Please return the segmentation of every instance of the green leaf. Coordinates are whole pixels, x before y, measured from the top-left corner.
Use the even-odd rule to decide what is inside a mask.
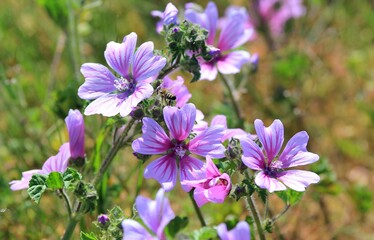
[[[99,239],[95,236],[95,234],[91,232],[92,233],[86,233],[81,231],[80,234],[80,240],[95,240]]]
[[[69,189],[71,190],[75,189],[76,184],[82,179],[82,177],[80,173],[76,170],[72,168],[67,168],[67,170],[62,174],[64,187],[65,189]]]
[[[176,216],[174,219],[169,222],[165,229],[166,230],[165,232],[168,238],[173,239],[174,239],[178,232],[187,226],[189,222],[188,218],[186,217],[180,218],[182,217]]]
[[[290,204],[292,206],[296,204],[301,200],[304,193],[305,192],[301,192],[295,191],[291,189],[288,189],[284,191],[280,191],[276,192],[277,196],[281,198],[286,204]]]
[[[51,172],[46,180],[46,186],[54,190],[58,189],[62,189],[64,185],[63,177],[61,173],[59,172]]]
[[[204,227],[200,229],[193,232],[192,235],[192,239],[197,240],[203,240],[214,239],[218,239],[217,232],[213,227]]]
[[[29,183],[29,187],[27,191],[31,199],[32,199],[38,204],[39,204],[41,197],[44,192],[47,188],[46,183],[47,176],[45,175],[38,174],[34,174],[31,179]]]

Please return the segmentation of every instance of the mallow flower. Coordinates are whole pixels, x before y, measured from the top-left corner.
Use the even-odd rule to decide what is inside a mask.
[[[176,24],[177,22],[178,9],[171,3],[168,3],[166,7],[164,12],[159,11],[157,10],[151,11],[151,15],[154,17],[156,17],[160,18],[159,22],[157,22],[156,26],[156,30],[159,34],[163,29],[163,26],[166,25],[172,24]]]
[[[202,170],[204,165],[202,161],[191,156],[191,153],[205,157],[208,155],[215,158],[223,158],[225,149],[220,140],[224,133],[222,126],[211,126],[195,136],[189,137],[196,119],[196,107],[192,103],[188,103],[181,108],[167,106],[163,110],[163,114],[166,125],[169,130],[169,137],[162,127],[154,120],[148,117],[143,118],[143,124],[142,129],[143,135],[132,143],[133,152],[147,155],[162,154],[163,156],[153,161],[145,168],[144,175],[145,178],[152,178],[157,180],[161,184],[165,191],[169,191],[174,187],[179,174],[182,183],[182,187],[186,192],[192,188],[183,184],[183,180],[190,180],[201,179],[203,174]]]
[[[160,86],[161,88],[166,90],[168,91],[176,97],[176,106],[179,107],[183,107],[188,101],[191,97],[192,96],[184,83],[184,79],[180,76],[178,76],[176,80],[172,80],[170,77],[166,76]]]
[[[117,115],[119,112],[122,117],[126,116],[143,100],[151,96],[154,90],[150,82],[154,80],[160,71],[166,65],[166,59],[160,56],[155,56],[153,53],[154,46],[152,42],[143,43],[135,52],[137,37],[136,33],[131,33],[125,36],[122,43],[109,42],[104,53],[105,58],[108,64],[118,75],[116,76],[103,65],[95,63],[86,63],[82,65],[81,72],[85,78],[85,82],[78,90],[79,97],[86,100],[93,100],[87,107],[84,112],[86,115],[101,114],[108,117]]]
[[[29,182],[34,174],[48,174],[52,172],[59,172],[63,173],[67,168],[70,160],[72,160],[85,157],[84,144],[84,133],[85,127],[82,114],[77,110],[69,110],[69,115],[64,119],[68,130],[69,138],[69,142],[62,144],[60,148],[58,153],[54,156],[49,157],[43,165],[41,169],[36,169],[23,172],[21,180],[14,180],[10,182],[10,187],[12,191],[18,190],[27,189],[29,185]]]
[[[292,137],[286,145],[283,151],[278,156],[284,140],[284,129],[281,120],[276,120],[268,127],[264,127],[263,121],[256,119],[254,124],[259,141],[262,147],[259,147],[254,141],[247,139],[240,139],[243,151],[242,162],[251,169],[259,171],[255,178],[255,182],[260,188],[265,188],[270,192],[285,190],[287,186],[292,189],[298,191],[305,191],[305,188],[311,184],[319,182],[320,178],[318,175],[312,172],[303,170],[291,170],[287,169],[297,166],[306,165],[314,162],[320,159],[318,155],[307,151],[306,146],[309,138],[308,134],[304,131],[299,132]]]
[[[211,49],[211,53],[212,59],[207,62],[200,58],[199,60],[201,69],[201,79],[213,80],[216,78],[218,71],[224,74],[234,74],[239,72],[243,64],[247,63],[250,58],[250,54],[246,51],[238,50],[230,51],[240,46],[249,40],[254,32],[253,28],[248,28],[245,22],[245,16],[239,11],[235,12],[238,14],[232,14],[228,15],[219,23],[217,5],[213,2],[209,2],[204,12],[199,11],[199,7],[192,3],[186,3],[185,18],[193,23],[198,24],[202,27],[208,30],[207,44],[212,46]],[[221,30],[218,43],[215,43],[215,37],[219,25]]]
[[[267,24],[273,36],[277,36],[283,34],[285,24],[288,20],[292,18],[296,18],[300,17],[304,15],[306,11],[303,5],[302,0],[262,0],[258,1],[257,10],[260,14]]]
[[[208,202],[219,203],[223,203],[226,197],[230,193],[231,187],[231,181],[229,176],[225,173],[221,174],[209,156],[207,156],[206,161],[205,176],[201,179],[189,181],[185,181],[183,184],[196,188],[194,190],[194,198],[199,208],[200,207]]]
[[[126,219],[122,221],[122,227],[124,231],[123,240],[133,240],[152,239],[165,240],[166,238],[164,233],[164,229],[171,220],[175,218],[175,216],[168,199],[166,198],[164,190],[160,189],[157,193],[155,201],[139,195],[136,199],[135,206],[140,217],[147,228],[151,230],[152,234],[147,231],[144,227],[134,220],[130,219]]]
[[[221,240],[235,240],[239,239],[244,240],[250,240],[250,228],[247,222],[243,221],[241,221],[236,225],[237,226],[229,231],[228,231],[225,223],[223,223],[217,226],[217,233]]]

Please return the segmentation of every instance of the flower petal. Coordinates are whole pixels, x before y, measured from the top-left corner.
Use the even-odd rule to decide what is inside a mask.
[[[217,75],[217,68],[214,63],[208,62],[209,63],[201,62],[200,63],[200,71],[201,73],[200,80],[207,80],[212,81],[216,79]]]
[[[188,156],[184,156],[180,161],[180,179],[182,187],[184,191],[188,192],[193,188],[189,185],[184,183],[184,181],[188,181],[197,180],[204,178],[206,174],[205,173],[204,163],[202,161],[192,157]]]
[[[207,23],[208,36],[207,41],[208,44],[213,44],[214,42],[217,28],[218,16],[218,11],[217,7],[215,3],[211,1],[211,2],[208,3],[206,8],[205,11]]]
[[[48,174],[52,172],[58,172],[62,173],[66,170],[71,156],[69,143],[64,143],[60,148],[58,154],[55,156],[50,157],[47,161],[43,164],[41,174]]]
[[[285,168],[303,165],[305,165],[318,161],[319,157],[318,155],[307,151],[306,146],[309,139],[308,135],[305,131],[301,131],[293,136],[289,141],[286,146],[279,158],[279,161],[282,162],[282,167]]]
[[[29,170],[22,173],[22,177],[21,180],[14,180],[10,182],[9,182],[11,191],[14,191],[26,189],[28,189],[29,185],[29,182],[34,174],[39,174],[41,171],[41,169],[32,169],[34,170]]]
[[[123,238],[123,240],[135,240],[152,239],[152,237],[144,227],[137,222],[131,219],[126,219],[122,221],[122,224],[121,224],[124,231]]]
[[[268,176],[263,172],[261,171],[256,175],[255,180],[256,185],[260,186],[259,187],[267,189],[270,192],[285,190],[286,190],[286,188],[281,182],[274,178]]]
[[[150,97],[151,96],[153,92],[153,88],[150,84],[146,83],[138,83],[135,88],[134,92],[125,99],[122,103],[120,107],[120,114],[123,118],[124,117],[130,114],[137,105],[143,100]]]
[[[126,36],[125,36],[122,43],[110,42],[107,45],[107,47],[104,53],[105,58],[109,66],[124,77],[129,79],[129,68],[131,64],[137,40],[137,35],[133,32]]]
[[[206,194],[207,196],[207,189],[201,188],[195,188],[194,193],[194,199],[199,208],[203,206],[204,205],[210,201],[208,200]]]
[[[157,75],[162,68],[166,65],[166,59],[160,56],[154,56],[153,51],[154,47],[153,42],[146,42],[141,45],[138,49],[135,54],[134,62],[132,67],[133,69],[133,73],[134,79],[138,82],[139,82],[148,78],[152,76]]]
[[[158,181],[162,186],[165,191],[169,191],[174,188],[177,178],[177,167],[175,158],[169,155],[167,155],[153,161],[145,168],[144,173],[144,177],[148,179],[148,178],[152,178]]]
[[[250,60],[250,54],[246,51],[233,51],[224,56],[218,60],[217,65],[218,70],[223,74],[234,74],[240,72],[240,70],[243,64],[248,63]]]
[[[195,154],[206,157],[208,155],[215,158],[221,158],[225,156],[224,151],[225,153],[225,148],[221,143],[221,141],[220,141],[224,134],[224,129],[223,127],[219,125],[215,125],[208,128],[203,131],[190,141],[188,145],[188,150]]]
[[[86,63],[81,66],[81,72],[85,78],[85,82],[79,87],[78,91],[78,95],[80,98],[88,100],[95,99],[101,96],[116,90],[114,86],[114,81],[116,78],[106,67],[100,64],[92,63]]]
[[[165,122],[170,132],[171,137],[179,141],[185,140],[188,136],[193,128],[196,117],[196,108],[194,104],[190,103],[185,105],[179,109],[176,107],[164,107],[163,111]]]
[[[232,229],[229,233],[230,237],[230,239],[235,239],[250,240],[250,228],[247,222],[243,221],[240,221],[236,226],[236,227]]]
[[[143,136],[133,141],[132,146],[133,150],[138,153],[150,155],[156,154],[160,154],[167,151],[171,146],[171,141],[162,128],[156,121],[150,118],[145,117],[142,121],[143,121],[142,132],[143,132]]]
[[[105,116],[109,117],[117,115],[120,111],[121,109],[121,105],[125,99],[125,98],[120,97],[122,96],[118,94],[108,94],[100,97],[95,100],[89,104],[86,108],[84,112],[85,115],[101,114]]]
[[[301,170],[289,170],[282,172],[282,173],[277,179],[281,180],[285,185],[296,191],[305,191],[305,188],[309,186],[310,184],[317,183],[320,181],[320,177],[318,175],[313,172]]]
[[[65,122],[68,130],[69,138],[70,149],[71,157],[74,159],[81,157],[79,158],[84,158],[85,154],[84,144],[85,142],[85,129],[84,120],[82,115],[79,110],[74,110],[70,109],[69,112],[68,116],[65,118]]]
[[[254,123],[255,127],[258,137],[264,148],[267,155],[267,156],[269,163],[273,160],[278,153],[279,152],[284,140],[284,130],[283,125],[281,121],[277,119],[273,121],[273,123],[268,127],[264,127],[264,125],[262,121],[258,119],[256,119]]]
[[[245,31],[245,28],[243,18],[239,15],[234,15],[230,17],[229,17],[224,21],[224,25],[222,28],[218,42],[218,47],[221,51],[225,51],[233,49],[236,44],[240,38],[241,38]]]
[[[243,152],[242,159],[243,163],[248,167],[254,170],[260,170],[264,169],[265,165],[265,158],[262,151],[258,145],[252,140],[247,137],[245,138],[240,138],[240,142],[242,147]]]

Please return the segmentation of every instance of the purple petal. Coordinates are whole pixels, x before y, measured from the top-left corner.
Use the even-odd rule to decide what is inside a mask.
[[[135,152],[148,155],[159,154],[166,152],[171,146],[171,141],[162,128],[156,121],[150,118],[145,117],[142,121],[143,121],[142,131],[143,133],[142,137],[137,139],[132,143],[132,147]]]
[[[207,80],[212,81],[216,79],[217,75],[217,68],[214,63],[210,63],[211,62],[207,63],[200,63],[201,71],[200,69],[201,75],[200,79],[203,80]]]
[[[205,130],[207,127],[208,129],[208,123],[202,120],[204,119],[204,114],[198,109],[196,109],[196,123],[193,128],[193,131],[198,134]]]
[[[176,159],[170,155],[166,155],[153,161],[145,168],[144,173],[144,177],[148,179],[148,178],[152,178],[158,181],[162,186],[165,191],[169,191],[174,188],[177,178],[177,170]]]
[[[152,95],[153,91],[153,87],[148,83],[138,83],[135,88],[134,92],[125,99],[122,103],[120,107],[120,114],[123,118],[124,117],[130,114],[135,107],[143,100],[150,97]]]
[[[137,35],[134,33],[130,33],[129,35],[125,36],[122,43],[110,42],[107,45],[107,47],[104,53],[107,62],[109,66],[124,77],[129,79],[129,68],[131,64],[137,40]]]
[[[206,178],[212,178],[220,176],[221,174],[216,166],[213,162],[210,156],[207,156],[206,159]]]
[[[203,188],[195,188],[194,193],[194,199],[199,208],[209,202],[209,199],[208,201],[206,194],[207,196],[207,190]]]
[[[174,23],[176,23],[177,19],[178,10],[172,3],[168,3],[166,6],[165,10],[163,14],[163,23],[164,25],[168,25]]]
[[[122,227],[124,231],[123,238],[123,240],[135,240],[152,239],[152,237],[144,227],[137,222],[133,220],[129,219],[126,219],[122,221]]]
[[[233,49],[236,44],[241,37],[244,33],[245,29],[244,24],[242,17],[238,15],[233,15],[235,16],[229,17],[225,22],[224,20],[224,25],[222,28],[218,42],[218,47],[221,51],[225,51]]]
[[[176,96],[176,106],[179,107],[183,107],[188,101],[191,97],[192,96],[184,83],[184,79],[178,75],[177,80],[173,81],[172,79],[167,76],[163,79],[161,86],[161,87],[171,91],[169,92]]]
[[[84,158],[85,154],[84,144],[85,142],[84,133],[85,135],[85,129],[84,120],[82,115],[79,110],[74,110],[70,109],[69,112],[68,116],[65,118],[65,122],[68,130],[70,147],[71,157],[74,159],[81,157],[79,158]]]
[[[136,197],[136,207],[140,217],[149,229],[151,229],[161,240],[163,235],[163,231],[165,227],[175,216],[173,210],[172,210],[168,199],[165,197],[163,189],[160,189],[156,196],[156,200],[152,200],[141,196]]]
[[[286,190],[286,188],[281,182],[274,178],[268,176],[263,172],[261,171],[256,175],[255,180],[256,185],[257,185],[262,188],[266,189],[270,192]]]
[[[204,164],[202,161],[192,157],[188,156],[184,156],[180,161],[180,178],[183,190],[187,192],[189,192],[190,191],[192,187],[188,184],[184,184],[184,181],[188,181],[201,179],[205,177],[205,173]]]
[[[231,187],[231,181],[229,175],[225,173],[221,175],[221,176],[211,180],[210,184],[213,184],[213,182],[218,182],[213,186],[207,189],[207,194],[206,194],[208,201],[215,203],[223,203],[225,199],[228,195],[230,193]],[[223,180],[224,181],[228,184],[226,185],[222,184]]]
[[[225,153],[225,147],[221,144],[220,140],[223,136],[224,134],[224,130],[222,126],[216,125],[217,126],[212,126],[206,129],[190,141],[188,145],[188,150],[195,154],[206,157],[208,155],[215,158],[221,158],[225,156],[224,151]]]
[[[250,55],[248,52],[244,51],[234,51],[224,56],[218,60],[217,65],[218,70],[223,74],[234,74],[240,72],[240,70],[243,64],[248,63],[250,60]]]
[[[282,174],[277,178],[281,181],[287,186],[296,191],[305,191],[305,188],[309,186],[310,184],[317,183],[320,181],[320,177],[316,174],[312,172],[308,171],[300,170],[289,170],[282,172]]]
[[[179,141],[185,140],[188,136],[193,128],[196,117],[196,108],[194,104],[189,103],[179,109],[176,107],[164,107],[163,111],[165,122],[170,132],[171,137]]]
[[[215,38],[216,31],[217,27],[218,15],[218,10],[216,4],[213,2],[209,2],[206,7],[205,11],[207,22],[208,37],[207,42],[208,44],[212,44],[213,45]]]
[[[60,148],[58,154],[49,158],[44,164],[43,164],[41,173],[44,174],[48,174],[52,172],[58,172],[62,173],[66,170],[71,156],[69,143],[64,143]]]
[[[81,72],[85,78],[85,82],[79,87],[78,91],[78,95],[80,98],[88,100],[95,99],[101,96],[116,90],[114,86],[114,81],[116,78],[106,67],[100,64],[92,63],[84,63],[81,68]]]
[[[224,129],[227,129],[227,123],[226,116],[224,115],[216,115],[211,121],[211,126],[216,125],[220,125],[224,127]]]
[[[114,116],[118,114],[121,109],[121,105],[125,99],[120,97],[122,95],[116,94],[108,94],[100,97],[89,104],[86,108],[84,112],[85,115],[101,114],[108,117]]]
[[[281,121],[277,119],[273,121],[273,123],[268,127],[264,127],[264,125],[262,121],[256,118],[255,123],[254,123],[257,135],[265,150],[269,163],[273,160],[278,153],[279,152],[284,140],[284,130],[283,125]]]
[[[315,162],[319,159],[318,155],[307,151],[306,146],[309,139],[309,138],[308,134],[304,131],[303,131],[296,134],[290,139],[282,153],[279,158],[279,161],[283,162],[282,163],[282,167],[285,168],[297,166],[306,165]]]
[[[21,180],[14,180],[10,182],[9,182],[11,191],[14,191],[26,189],[28,189],[29,185],[29,182],[34,174],[38,174],[42,171],[39,169],[32,169],[34,170],[29,170],[22,173],[22,177]]]
[[[262,151],[258,145],[252,140],[248,138],[240,138],[240,142],[242,147],[243,152],[242,159],[243,163],[248,167],[254,170],[262,170],[265,166],[265,158]]]
[[[221,240],[231,240],[233,239],[229,238],[228,231],[225,223],[222,223],[217,226],[217,231],[218,235]]]
[[[246,240],[250,240],[250,229],[248,223],[244,221],[242,221],[238,223],[235,228],[234,228],[229,231],[227,231],[227,227],[226,227],[225,223],[220,224],[217,228],[217,233],[221,240],[232,240],[239,239]]]
[[[134,62],[132,67],[133,69],[133,73],[134,79],[138,82],[139,82],[148,78],[152,76],[157,75],[162,68],[166,65],[166,59],[162,57],[153,55],[153,48],[154,50],[153,42],[146,42],[141,45],[138,49],[135,54]]]

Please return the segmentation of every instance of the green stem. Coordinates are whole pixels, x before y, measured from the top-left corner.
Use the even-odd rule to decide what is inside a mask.
[[[231,103],[234,108],[236,115],[239,121],[239,127],[242,128],[244,127],[243,123],[244,123],[240,110],[239,105],[236,101],[233,94],[233,90],[225,77],[222,73],[218,72],[221,79],[227,90]]]
[[[250,210],[252,216],[253,216],[257,229],[260,240],[264,240],[266,239],[263,231],[261,222],[258,211],[257,210],[255,205],[254,200],[251,195],[246,197],[247,201],[247,204]],[[249,175],[247,171],[245,171],[245,175],[246,179],[250,179]]]
[[[194,208],[195,211],[198,217],[202,227],[205,227],[206,225],[205,221],[199,207],[197,205],[195,199],[194,201],[193,192],[195,191],[191,190],[189,193],[189,196],[193,204]]]
[[[68,225],[62,238],[62,240],[69,240],[73,234],[76,226],[79,221],[77,220],[73,217],[71,218],[70,219]]]
[[[80,55],[79,38],[77,29],[76,18],[76,14],[74,9],[72,0],[66,0],[66,2],[68,13],[68,37],[69,41],[73,67],[76,80],[77,82],[80,78],[80,65],[79,67],[80,61]]]
[[[142,161],[140,160],[138,167],[138,175],[136,189],[134,197],[133,204],[135,203],[136,199],[136,198],[139,194],[143,183],[143,169],[144,165]],[[132,216],[134,216],[134,211],[133,213],[134,208],[133,210],[132,208]]]
[[[116,142],[113,145],[106,157],[102,163],[98,172],[92,181],[92,184],[95,186],[99,184],[105,172],[106,172],[112,161],[118,152],[119,150],[123,145],[125,141],[124,141],[133,125],[134,125],[135,121],[134,119],[131,119],[127,125],[123,132]]]
[[[271,220],[273,223],[278,219],[284,214],[287,212],[291,205],[289,204],[287,204],[281,213],[280,213],[271,219]]]
[[[72,212],[71,203],[69,197],[64,190],[65,189],[59,189],[58,191],[61,195],[65,202],[65,204],[67,208],[69,216],[70,219],[71,217]]]

